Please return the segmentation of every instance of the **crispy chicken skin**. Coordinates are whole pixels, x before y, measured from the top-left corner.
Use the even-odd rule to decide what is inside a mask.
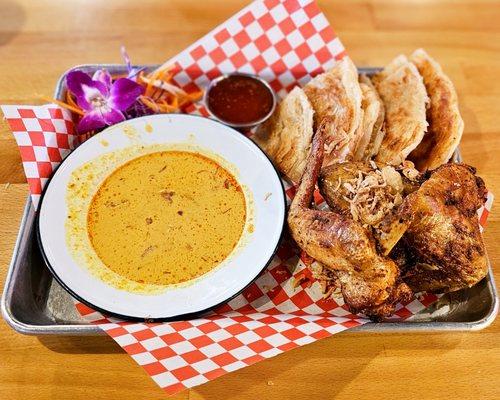
[[[487,274],[488,267],[483,240],[480,231],[476,211],[484,204],[486,197],[486,190],[483,180],[475,175],[475,169],[466,164],[444,164],[435,170],[419,189],[406,197],[398,210],[397,218],[408,226],[401,243],[392,255],[405,269],[403,280],[415,291],[450,292],[475,285]]]
[[[331,126],[331,121],[323,121],[314,138],[312,147],[302,179],[289,211],[288,222],[292,237],[302,249],[333,272],[338,280],[345,301],[353,313],[361,312],[375,320],[384,318],[392,314],[398,302],[411,298],[411,291],[406,284],[401,282],[397,265],[391,259],[379,255],[376,250],[375,241],[365,229],[351,218],[334,212],[314,210],[310,208],[316,182],[322,165],[324,148],[323,131]]]

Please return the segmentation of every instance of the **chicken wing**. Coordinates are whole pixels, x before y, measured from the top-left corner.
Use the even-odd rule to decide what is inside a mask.
[[[288,222],[292,236],[299,246],[308,254],[333,272],[340,286],[345,302],[354,313],[361,312],[373,319],[380,319],[392,314],[397,303],[411,298],[411,290],[400,279],[398,266],[390,259],[377,254],[374,238],[359,223],[348,217],[334,212],[315,210],[310,208],[316,182],[322,165],[324,148],[323,138],[324,130],[332,127],[332,121],[323,121],[314,138],[312,147],[302,179],[289,211]]]

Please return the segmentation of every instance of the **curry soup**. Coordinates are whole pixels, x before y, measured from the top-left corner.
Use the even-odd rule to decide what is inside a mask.
[[[87,229],[90,240],[95,251],[104,264],[114,272],[135,282],[160,285],[165,285],[185,282],[210,271],[228,256],[236,246],[242,234],[246,219],[246,202],[242,189],[232,174],[212,160],[198,153],[183,151],[163,151],[145,155],[132,160],[120,167],[105,179],[92,200],[87,217]]]

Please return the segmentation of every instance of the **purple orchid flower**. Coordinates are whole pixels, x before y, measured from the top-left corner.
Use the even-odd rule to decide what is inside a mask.
[[[121,78],[113,82],[109,73],[105,70],[97,70],[92,78],[82,71],[73,71],[67,74],[66,80],[68,89],[76,96],[77,104],[84,110],[85,114],[78,124],[78,131],[81,133],[98,129],[107,126],[112,125],[125,120],[124,112],[133,105],[137,99],[143,92],[143,87],[131,79]]]

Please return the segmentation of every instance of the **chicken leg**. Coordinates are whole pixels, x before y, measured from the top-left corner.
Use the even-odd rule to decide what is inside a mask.
[[[363,313],[376,321],[392,314],[398,302],[408,300],[413,292],[400,279],[398,267],[392,260],[377,253],[374,239],[359,223],[347,217],[334,212],[315,210],[310,208],[316,182],[322,165],[324,148],[323,130],[331,125],[331,121],[323,120],[314,137],[306,168],[302,176],[301,182],[289,210],[288,223],[293,238],[303,250],[334,273],[340,285],[345,302],[353,313]]]

